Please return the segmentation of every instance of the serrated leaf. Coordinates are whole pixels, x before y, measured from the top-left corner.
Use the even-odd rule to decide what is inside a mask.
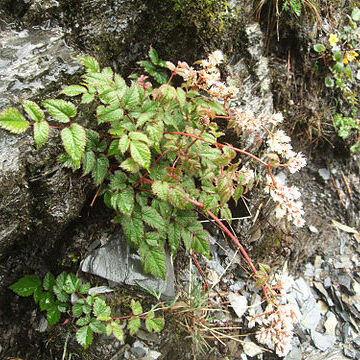
[[[80,161],[83,155],[85,149],[86,141],[86,134],[85,130],[80,124],[73,123],[70,128],[66,128],[61,131],[61,136],[64,147],[68,155],[75,161]]]
[[[39,149],[47,142],[49,135],[50,129],[49,124],[45,121],[39,121],[41,122],[36,122],[33,127],[34,129],[34,139],[37,149]]]
[[[29,124],[16,108],[11,108],[11,107],[4,110],[0,113],[0,127],[10,132],[15,134],[19,134],[24,132],[28,129]]]
[[[120,195],[120,199],[118,204],[118,208],[123,214],[131,216],[132,213],[134,208],[134,192],[133,188],[129,187],[128,187],[122,191]]]
[[[59,311],[63,313],[67,312],[68,308],[68,304],[64,303],[56,303],[55,305]]]
[[[127,89],[121,100],[123,106],[128,110],[129,110],[139,103],[139,95],[138,88],[136,85],[132,85],[131,87]]]
[[[63,286],[63,289],[66,293],[71,294],[75,293],[79,290],[80,286],[80,279],[79,279],[73,274],[68,274],[65,280],[65,282]]]
[[[186,101],[186,94],[184,90],[182,88],[178,87],[176,90],[177,96],[178,101],[181,108],[185,105]]]
[[[52,290],[55,294],[58,300],[62,302],[66,302],[70,299],[69,298],[68,294],[57,285],[54,285],[54,286]]]
[[[93,339],[93,332],[90,327],[90,326],[86,325],[88,326],[84,326],[77,330],[76,334],[76,338],[79,344],[85,348],[85,349],[92,343]]]
[[[40,298],[41,297],[43,292],[42,291],[41,287],[37,287],[37,289],[36,287],[33,294],[34,302],[37,303],[38,303]]]
[[[181,236],[184,243],[185,249],[189,252],[191,248],[191,238],[192,234],[188,229],[182,228],[181,229]]]
[[[8,287],[17,294],[21,296],[28,296],[34,293],[35,289],[39,287],[41,287],[41,281],[38,277],[29,275],[26,275],[10,286]]]
[[[107,323],[106,328],[106,336],[110,336],[112,334],[112,330],[113,328],[111,324],[112,323]]]
[[[80,304],[75,304],[74,306],[73,304],[72,311],[74,316],[79,317],[81,316],[83,312],[82,307],[82,305]]]
[[[115,103],[107,106],[106,107],[102,105],[98,106],[96,111],[97,115],[98,123],[100,124],[106,122],[111,122],[120,120],[123,118],[124,112],[120,105]]]
[[[143,310],[140,302],[139,301],[135,301],[133,298],[131,301],[130,307],[131,306],[132,311],[134,315],[138,315],[142,314]]]
[[[168,227],[168,240],[172,254],[176,254],[178,247],[180,243],[181,237],[181,229],[179,225],[175,223],[170,223]]]
[[[151,144],[151,140],[145,134],[141,132],[130,132],[129,134],[129,138],[136,141],[143,142],[149,145]]]
[[[91,318],[89,314],[87,314],[87,315],[81,318],[76,321],[76,325],[81,326],[87,325],[90,322]]]
[[[216,115],[227,115],[226,111],[225,110],[223,105],[217,102],[211,101],[210,102],[209,100],[208,105],[210,108],[215,114]]]
[[[130,150],[131,156],[136,163],[145,168],[148,170],[150,166],[151,157],[151,153],[147,145],[141,142],[135,141],[131,141],[130,144]]]
[[[141,324],[140,319],[136,317],[133,317],[129,319],[128,326],[127,326],[129,330],[130,335],[133,336],[139,329]]]
[[[96,319],[92,319],[89,324],[89,325],[93,332],[103,334],[106,332],[105,324]]]
[[[113,175],[110,176],[110,186],[111,190],[122,190],[127,186],[126,183],[126,182],[128,178],[126,174],[122,171],[118,170],[116,171],[115,171]]]
[[[145,112],[140,115],[137,120],[136,126],[138,127],[136,128],[141,128],[147,121],[151,120],[155,117],[156,113],[156,111],[148,111],[150,112]]]
[[[161,331],[164,327],[164,319],[162,318],[155,318],[151,319],[147,318],[145,321],[145,323],[146,327],[149,332],[155,331],[156,332],[161,332]]]
[[[153,232],[147,232],[145,236],[145,240],[149,246],[158,246],[159,244],[160,238],[160,234],[157,232],[151,231]]]
[[[148,273],[151,272],[155,276],[165,279],[166,271],[165,253],[163,248],[161,249],[157,247],[153,247],[149,246],[145,241],[140,244],[139,252],[141,256],[144,266],[144,271]]]
[[[124,342],[124,335],[123,330],[118,326],[120,325],[113,325],[113,334],[117,340],[118,339],[120,342]]]
[[[129,159],[124,160],[120,165],[121,168],[127,171],[132,173],[136,173],[138,172],[140,167],[139,166],[132,158],[127,158]]]
[[[185,192],[179,187],[173,187],[175,188],[170,188],[169,193],[169,200],[172,205],[180,209],[184,209],[187,202]]]
[[[93,93],[87,92],[89,93],[84,93],[81,98],[81,103],[83,104],[87,104],[93,101],[95,97],[95,94]]]
[[[152,47],[150,47],[149,54],[148,52],[151,61],[152,61],[153,64],[158,65],[159,61],[159,57],[157,51]]]
[[[102,155],[97,158],[91,175],[96,185],[100,185],[104,179],[107,173],[109,166],[109,162],[108,158]]]
[[[204,202],[204,210],[210,210],[216,208],[218,205],[218,195],[214,194],[209,194],[206,198]]]
[[[52,293],[48,292],[44,292],[41,296],[39,300],[39,306],[41,311],[50,309],[53,305],[54,307],[54,298]]]
[[[61,122],[65,123],[70,122],[70,118],[76,116],[77,110],[76,112],[76,107],[70,102],[62,100],[50,99],[42,102],[42,104],[53,118]]]
[[[111,312],[111,308],[108,306],[104,300],[100,298],[96,298],[93,307],[93,312],[96,317],[101,316],[99,315],[104,314],[110,316]]]
[[[138,64],[144,68],[146,72],[147,72],[160,84],[165,84],[167,83],[169,78],[166,71],[157,69],[151,62],[147,61],[138,61],[137,64]]]
[[[92,308],[88,303],[82,305],[82,311],[85,313],[83,314],[89,315],[91,314]]]
[[[232,215],[231,210],[227,207],[221,207],[220,212],[221,216],[221,220],[222,219],[226,220],[230,225],[232,221]]]
[[[115,139],[110,143],[108,151],[107,156],[112,156],[116,155],[120,153],[119,146],[119,139]]]
[[[86,56],[77,56],[76,59],[84,64],[86,71],[91,72],[100,72],[100,67],[97,61],[94,57]]]
[[[192,244],[192,249],[201,254],[209,258],[210,256],[210,245],[208,239],[209,237],[206,231],[202,231],[194,234]]]
[[[51,291],[53,287],[55,284],[55,279],[54,275],[49,272],[47,272],[43,280],[43,288],[48,291]]]
[[[86,151],[83,156],[82,158],[83,166],[83,175],[86,175],[90,173],[93,169],[95,165],[96,161],[95,155],[93,151]]]
[[[24,109],[29,116],[33,121],[38,122],[42,121],[44,118],[44,114],[40,107],[34,102],[33,101],[25,100],[24,99],[23,104]]]
[[[71,85],[66,87],[58,93],[61,94],[72,97],[72,96],[76,96],[78,95],[87,93],[87,89],[85,87],[78,85]]]
[[[145,207],[142,207],[142,220],[150,226],[159,230],[165,230],[165,222],[164,220],[158,212],[152,207],[148,206],[143,206]]]
[[[159,181],[154,181],[152,185],[152,189],[153,193],[157,195],[161,200],[166,201],[168,200],[169,189],[169,185],[167,182]]]
[[[121,221],[121,224],[126,237],[132,243],[138,245],[142,239],[144,235],[144,225],[142,219],[139,218],[135,216],[129,217],[131,216],[124,216]]]
[[[123,154],[128,150],[130,143],[130,141],[128,135],[125,134],[121,136],[118,143],[120,152]]]
[[[53,307],[47,310],[47,320],[49,325],[51,326],[55,324],[60,320],[61,314],[59,310],[57,308]]]

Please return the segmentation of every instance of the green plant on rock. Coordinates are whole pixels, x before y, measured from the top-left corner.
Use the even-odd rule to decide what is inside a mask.
[[[112,335],[122,342],[124,341],[124,333],[121,326],[121,321],[128,320],[128,327],[130,335],[134,335],[139,329],[141,324],[141,319],[145,319],[145,325],[149,332],[153,331],[160,332],[164,325],[164,318],[155,316],[154,310],[144,313],[140,302],[136,301],[132,299],[130,305],[132,311],[131,315],[120,317],[113,317],[111,314],[111,308],[106,303],[105,298],[93,292],[89,294],[90,286],[88,283],[82,284],[80,279],[74,275],[63,272],[55,278],[51,273],[47,273],[42,281],[38,277],[31,275],[27,275],[20,279],[9,287],[12,291],[21,296],[33,296],[35,303],[38,303],[41,311],[45,311],[48,323],[51,326],[59,322],[61,318],[61,313],[68,317],[63,323],[63,325],[70,324],[74,326],[76,330],[76,338],[79,344],[86,348],[92,343],[94,333],[103,334],[108,336]],[[76,295],[74,300],[70,301],[70,295]]]
[[[325,65],[329,68],[330,74],[325,77],[325,86],[330,89],[333,89],[333,93],[336,103],[342,102],[347,108],[347,114],[338,111],[336,105],[333,110],[333,115],[334,125],[338,130],[338,134],[341,138],[345,139],[349,138],[351,134],[355,134],[355,140],[353,144],[350,148],[351,152],[355,153],[360,151],[360,123],[358,117],[358,104],[359,100],[358,91],[360,76],[359,46],[360,44],[359,38],[360,26],[360,11],[357,7],[353,9],[351,16],[347,16],[348,24],[343,27],[340,31],[335,31],[329,35],[326,44],[319,43],[314,45],[314,49],[317,53],[321,54]]]
[[[151,48],[149,52],[150,61],[142,61],[138,63],[155,81],[154,85],[146,75],[132,75],[130,83],[107,67],[102,70],[95,58],[82,56],[77,58],[86,67],[80,84],[67,86],[58,95],[74,98],[74,102],[61,99],[45,99],[40,105],[28,100],[23,102],[25,116],[12,106],[0,112],[0,127],[18,135],[32,126],[36,147],[41,148],[47,142],[50,131],[59,131],[65,152],[60,158],[60,162],[74,170],[82,169],[83,175],[90,175],[97,188],[95,197],[103,195],[105,204],[115,212],[114,223],[120,224],[129,244],[140,254],[145,271],[162,278],[166,276],[165,250],[167,246],[174,255],[182,242],[187,253],[197,252],[205,256],[210,257],[208,235],[198,217],[198,212],[211,219],[232,241],[240,251],[251,272],[256,277],[259,272],[247,252],[238,239],[220,220],[221,217],[231,223],[232,215],[228,203],[231,198],[236,202],[254,185],[254,170],[259,163],[268,173],[266,190],[277,203],[276,217],[284,217],[297,226],[303,226],[304,222],[299,190],[295,187],[278,185],[272,171],[283,166],[293,174],[306,164],[303,154],[292,151],[289,137],[281,130],[275,129],[283,120],[281,113],[257,118],[230,107],[231,101],[236,96],[238,89],[221,81],[221,74],[217,65],[223,61],[223,54],[219,51],[212,52],[207,59],[197,61],[198,70],[184,62],[173,63],[160,60],[155,50]],[[258,156],[233,145],[217,141],[224,134],[218,127],[218,120],[227,121],[227,127],[233,129],[239,137],[254,134],[260,142],[266,137],[267,153]],[[78,107],[89,105],[88,116],[94,119],[93,129],[88,129],[75,122]],[[263,282],[261,286],[267,298],[276,303],[276,296],[268,282]],[[183,80],[179,87],[174,87],[170,83],[175,76]],[[147,318],[149,329],[157,328],[149,313]],[[92,331],[89,320],[83,333]],[[54,120],[58,125],[50,125]]]

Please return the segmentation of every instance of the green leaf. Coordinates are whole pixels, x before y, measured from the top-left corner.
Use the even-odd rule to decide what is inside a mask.
[[[70,102],[62,100],[49,99],[42,102],[42,104],[53,118],[61,122],[65,123],[70,122],[70,118],[76,116],[76,107]]]
[[[338,61],[338,62],[334,64],[333,69],[335,71],[340,73],[343,72],[344,68],[344,65],[342,61]]]
[[[72,311],[75,317],[79,317],[81,316],[83,312],[82,305],[80,304],[75,304],[74,306],[73,304]]]
[[[120,170],[116,170],[113,175],[110,175],[110,186],[111,190],[122,190],[127,186],[126,183],[128,178],[126,174],[122,171]]]
[[[183,189],[179,187],[173,187],[175,188],[171,188],[169,192],[169,200],[172,205],[180,209],[184,209],[187,202],[185,193]]]
[[[163,247],[162,249],[155,247],[149,246],[146,242],[142,242],[139,248],[139,252],[143,261],[144,265],[144,271],[148,273],[151,272],[155,276],[165,279],[166,271],[165,253]]]
[[[37,303],[39,302],[40,298],[41,297],[43,292],[42,291],[41,287],[37,287],[36,289],[35,287],[35,290],[33,294],[34,302]]]
[[[113,328],[111,324],[112,323],[108,323],[106,326],[106,336],[110,336],[112,334],[112,330]]]
[[[122,99],[122,105],[128,110],[129,110],[139,103],[139,95],[138,88],[136,85],[132,85],[129,89],[127,89]]]
[[[55,303],[55,305],[60,312],[64,313],[68,311],[68,304],[64,303],[60,303],[62,302],[58,303]]]
[[[95,72],[100,72],[100,67],[97,61],[94,57],[86,56],[77,56],[76,59],[84,64],[86,71],[97,73]]]
[[[225,110],[223,105],[217,102],[211,101],[209,101],[207,105],[209,106],[211,110],[216,114],[214,115],[227,115],[226,111]]]
[[[147,318],[145,321],[145,323],[146,327],[149,332],[155,331],[156,332],[161,332],[161,331],[164,327],[164,319],[162,318],[152,318],[154,319]]]
[[[72,97],[72,96],[76,96],[78,95],[87,93],[87,89],[85,87],[78,85],[71,85],[66,87],[58,93],[61,94]]]
[[[140,302],[139,301],[135,301],[133,298],[131,301],[130,307],[131,306],[132,311],[134,315],[139,315],[143,313],[143,310]]]
[[[129,159],[124,160],[120,165],[121,168],[129,172],[133,173],[137,173],[139,170],[139,165],[131,158],[127,158]]]
[[[135,162],[139,164],[141,166],[149,170],[151,158],[151,153],[147,145],[141,142],[136,141],[132,141],[130,144],[130,150],[131,156]]]
[[[66,278],[65,282],[63,286],[63,289],[66,293],[71,294],[75,293],[79,290],[80,286],[80,279],[79,279],[73,274],[68,274]]]
[[[111,310],[110,306],[108,306],[104,300],[100,298],[96,298],[94,303],[93,310],[94,315],[97,317],[103,314],[110,316],[111,314]]]
[[[208,258],[210,257],[210,245],[208,240],[209,236],[206,231],[202,231],[194,234],[192,244],[192,249]]]
[[[58,300],[62,302],[67,302],[69,299],[69,297],[67,293],[61,288],[57,285],[54,285],[52,290],[55,294]]]
[[[89,325],[93,332],[103,334],[106,332],[105,324],[96,319],[92,319],[89,324]]]
[[[29,124],[17,109],[11,107],[4,110],[0,113],[0,127],[10,132],[15,134],[19,134],[24,132],[28,129]]]
[[[39,306],[41,311],[47,310],[54,306],[54,298],[51,292],[44,292],[40,298],[39,301]]]
[[[38,277],[29,275],[26,275],[15,283],[8,287],[17,294],[21,296],[29,296],[33,294],[36,289],[36,288],[41,287],[41,281]]]
[[[108,171],[109,166],[109,162],[108,158],[103,155],[100,155],[96,160],[94,167],[92,171],[92,177],[96,185],[100,185],[104,179]]]
[[[87,315],[81,318],[76,321],[76,325],[81,326],[87,325],[90,322],[91,318],[89,314],[87,314]]]
[[[134,207],[134,192],[133,188],[129,187],[128,187],[122,191],[120,197],[120,199],[118,205],[119,210],[126,215],[132,216],[130,215],[132,214]]]
[[[153,193],[157,195],[161,200],[166,201],[168,200],[169,186],[170,185],[166,182],[160,181],[154,181],[152,185],[152,189]]]
[[[172,254],[174,254],[175,255],[177,250],[180,243],[181,235],[181,229],[179,225],[175,223],[170,223],[167,230],[168,230],[168,239],[170,247]]]
[[[123,331],[119,326],[118,324],[114,324],[113,327],[113,334],[117,340],[118,339],[120,342],[124,342],[124,335]]]
[[[87,92],[89,93],[84,93],[81,98],[81,103],[83,104],[87,104],[93,101],[95,97],[95,94],[93,93]]]
[[[360,21],[360,11],[358,7],[355,7],[352,11],[351,18],[356,22]]]
[[[138,117],[137,122],[136,124],[137,128],[141,128],[146,122],[153,119],[156,115],[156,111],[151,111],[147,112],[141,113],[142,114]]]
[[[47,310],[47,320],[49,325],[51,326],[55,324],[60,320],[61,314],[59,310],[57,308],[53,307]]]
[[[128,150],[130,143],[130,141],[128,135],[125,134],[121,136],[118,143],[120,152],[123,154]]]
[[[38,122],[42,121],[44,118],[44,114],[40,107],[34,102],[33,101],[25,100],[24,99],[23,104],[24,109],[29,116],[33,121]]]
[[[120,153],[119,146],[119,141],[118,139],[114,139],[110,144],[107,155],[108,157],[116,155]]]
[[[147,72],[160,84],[165,84],[167,83],[169,78],[166,71],[157,69],[153,64],[148,61],[138,61],[137,64],[138,64],[144,68],[146,72]]]
[[[158,65],[159,63],[159,58],[158,54],[154,48],[152,47],[150,47],[149,54],[148,52],[150,59],[154,65]]]
[[[153,231],[151,232],[147,232],[145,236],[145,240],[149,246],[154,246],[154,247],[159,245],[160,239],[160,234],[157,232]]]
[[[142,220],[150,226],[159,230],[165,230],[165,222],[164,220],[158,212],[152,207],[148,206],[143,206],[145,207],[142,207]]]
[[[45,121],[35,122],[33,127],[34,129],[34,139],[37,149],[39,149],[47,142],[49,135],[50,128],[48,123]]]
[[[185,105],[186,101],[186,94],[184,90],[182,88],[178,87],[176,90],[177,94],[177,98],[180,106],[181,108]]]
[[[53,287],[55,284],[55,277],[49,271],[45,276],[43,280],[43,288],[48,291],[51,291]]]
[[[210,210],[216,208],[218,205],[218,195],[216,194],[211,194],[207,196],[204,202],[204,210]]]
[[[133,140],[141,142],[143,142],[149,145],[151,144],[151,140],[145,134],[141,132],[130,132],[129,135],[130,139]]]
[[[84,326],[77,330],[76,334],[76,338],[79,344],[85,348],[85,349],[92,343],[93,339],[93,332],[89,325],[85,326]]]
[[[96,158],[94,152],[92,151],[86,151],[83,156],[82,158],[83,166],[83,175],[87,175],[88,174],[92,171],[94,167],[96,162]]]
[[[191,248],[191,233],[188,229],[182,228],[181,229],[181,236],[183,240],[186,251],[188,251],[189,252]]]
[[[124,233],[128,240],[134,244],[139,244],[142,239],[144,235],[144,225],[142,219],[135,216],[129,217],[131,216],[124,216],[121,221],[121,223]]]
[[[123,117],[124,113],[120,105],[115,103],[107,106],[106,107],[102,105],[98,106],[96,111],[97,115],[98,123],[100,124],[105,122],[109,122],[121,120]]]
[[[127,326],[129,330],[130,335],[133,336],[139,329],[141,324],[140,319],[136,317],[133,317],[129,319],[128,326]]]
[[[85,149],[86,141],[86,134],[85,130],[80,124],[73,123],[70,128],[66,128],[61,131],[61,136],[64,147],[69,156],[75,161],[80,161],[83,155]]]
[[[315,44],[313,47],[314,50],[319,53],[323,52],[327,49],[326,48],[323,44]]]

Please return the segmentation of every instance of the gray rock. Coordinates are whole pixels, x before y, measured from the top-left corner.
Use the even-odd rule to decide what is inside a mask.
[[[344,346],[343,351],[344,355],[348,358],[357,360],[360,358],[358,358],[355,350],[348,347],[349,346]]]
[[[315,288],[322,296],[322,297],[330,307],[333,306],[334,306],[334,304],[328,293],[325,288],[322,284],[323,283],[318,282],[314,282],[313,284]]]
[[[315,330],[311,330],[311,337],[313,341],[315,346],[319,349],[323,351],[324,351],[334,346],[336,339],[337,338],[333,336],[328,334],[322,334],[318,332]]]
[[[354,295],[355,293],[352,286],[353,281],[351,277],[348,275],[344,274],[338,276],[337,279],[343,291],[350,295]]]
[[[245,340],[243,344],[242,343],[243,349],[244,351],[247,356],[252,357],[256,356],[262,353],[263,351],[259,346],[249,340],[249,338],[245,338]]]
[[[174,272],[169,255],[166,255],[166,279],[164,281],[149,274],[144,273],[141,261],[140,256],[132,252],[121,230],[117,230],[112,236],[105,246],[93,251],[81,264],[82,271],[90,273],[121,284],[136,285],[161,293],[164,298],[172,298],[175,296],[174,281]]]
[[[240,319],[246,311],[248,307],[247,302],[247,300],[245,296],[242,296],[232,292],[228,294],[229,301],[236,314]]]
[[[130,352],[136,356],[136,358],[140,358],[143,357],[148,354],[149,350],[150,349],[141,342],[137,340],[138,341],[135,341],[130,350]]]
[[[360,349],[360,336],[358,336],[353,339],[353,343],[356,348]]]
[[[322,168],[318,170],[318,172],[321,177],[324,181],[326,181],[330,179],[330,173],[326,168]]]
[[[301,349],[297,346],[293,346],[291,350],[286,356],[284,359],[285,360],[302,360],[302,353]]]
[[[305,268],[304,275],[308,277],[313,277],[315,273],[315,270],[313,264],[309,263],[308,262],[305,266]]]
[[[313,297],[311,290],[309,286],[306,281],[302,278],[298,278],[300,279],[295,280],[295,284],[293,288],[295,293],[296,299],[300,307],[302,307],[303,303],[308,299]]]
[[[325,321],[324,326],[326,330],[326,333],[331,335],[336,336],[335,330],[338,323],[336,317],[332,312],[328,312],[327,316],[327,320]]]
[[[317,304],[314,298],[313,297],[309,297],[305,302],[301,308],[302,317],[300,321],[302,325],[306,328],[311,330],[315,330],[321,318],[321,314]]]

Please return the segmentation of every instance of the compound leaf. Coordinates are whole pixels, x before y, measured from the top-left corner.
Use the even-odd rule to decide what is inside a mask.
[[[126,215],[132,216],[130,215],[132,214],[134,207],[134,192],[133,188],[129,187],[128,187],[122,191],[120,197],[120,199],[118,205],[119,210]]]
[[[202,231],[194,234],[192,244],[192,249],[208,258],[210,257],[210,246],[208,240],[208,235],[206,231]]]
[[[51,291],[52,289],[55,284],[55,277],[49,271],[45,276],[43,280],[43,288],[46,290]]]
[[[97,73],[95,72],[100,72],[100,67],[97,61],[94,57],[86,56],[77,56],[76,59],[84,64],[85,67],[87,72],[92,72]]]
[[[86,134],[85,129],[80,125],[75,123],[70,126],[70,128],[66,128],[61,131],[61,136],[64,147],[68,155],[76,162],[80,161],[83,155],[85,149],[86,141]]]
[[[24,132],[28,129],[29,124],[17,109],[11,107],[4,110],[0,113],[0,127],[10,132],[15,134],[19,134]]]
[[[104,179],[107,173],[109,166],[109,162],[108,158],[102,155],[97,158],[92,171],[92,178],[93,178],[96,185],[100,185],[101,183]]]
[[[175,223],[170,223],[168,227],[168,239],[170,247],[172,253],[175,254],[177,250],[180,243],[181,235],[181,229],[179,225]]]
[[[92,171],[94,167],[96,162],[96,158],[94,152],[92,151],[86,151],[83,156],[82,158],[83,166],[83,175],[87,175],[88,174]]]
[[[106,122],[110,122],[120,120],[122,119],[124,113],[119,104],[111,104],[111,105],[104,107],[106,106],[101,105],[97,107],[97,112],[96,110],[98,122],[100,124]]]
[[[124,335],[123,331],[119,326],[118,324],[114,324],[113,327],[113,334],[115,337],[116,338],[121,342],[125,341],[124,340]]]
[[[108,306],[104,300],[100,298],[96,298],[95,303],[94,301],[93,312],[96,317],[97,317],[103,314],[110,316],[111,312],[111,310],[110,306]]]
[[[152,185],[152,189],[153,193],[157,195],[161,200],[166,201],[168,200],[169,186],[170,185],[166,182],[160,181],[154,181]]]
[[[132,317],[129,321],[127,326],[129,330],[131,336],[133,336],[139,329],[141,324],[140,319],[136,317]]]
[[[61,312],[54,306],[47,310],[47,320],[50,326],[54,325],[55,324],[60,320]]]
[[[76,96],[78,95],[87,93],[87,89],[85,87],[78,85],[71,85],[64,88],[64,89],[59,92],[59,94],[63,94],[69,96]]]
[[[148,206],[143,206],[145,207],[142,207],[142,220],[150,226],[159,230],[164,230],[165,228],[165,222],[164,220],[158,212],[152,207]]]
[[[182,188],[178,187],[173,187],[175,188],[171,188],[169,192],[169,200],[172,205],[180,209],[184,209],[187,201],[186,200],[185,192],[184,192]]]
[[[139,301],[135,301],[133,298],[131,301],[130,307],[131,306],[132,311],[134,315],[140,315],[143,311],[141,304]]]
[[[145,322],[146,327],[149,332],[156,331],[154,332],[159,332],[163,329],[164,325],[164,319],[162,318],[147,318]]]
[[[98,333],[105,333],[106,330],[105,325],[105,324],[96,319],[92,319],[89,324],[89,325],[93,332]]]
[[[135,106],[139,101],[139,96],[138,87],[135,85],[133,85],[129,88],[128,88],[123,96],[122,101],[122,105],[128,110],[129,110]]]
[[[121,220],[121,224],[124,232],[127,238],[131,243],[135,244],[139,244],[142,239],[144,235],[144,225],[142,219],[137,217],[137,216],[132,215],[134,216],[124,216]]]
[[[147,273],[151,272],[155,276],[165,279],[166,271],[165,253],[163,249],[156,247],[149,246],[146,242],[142,242],[140,245],[139,251],[144,264],[144,269]]]

